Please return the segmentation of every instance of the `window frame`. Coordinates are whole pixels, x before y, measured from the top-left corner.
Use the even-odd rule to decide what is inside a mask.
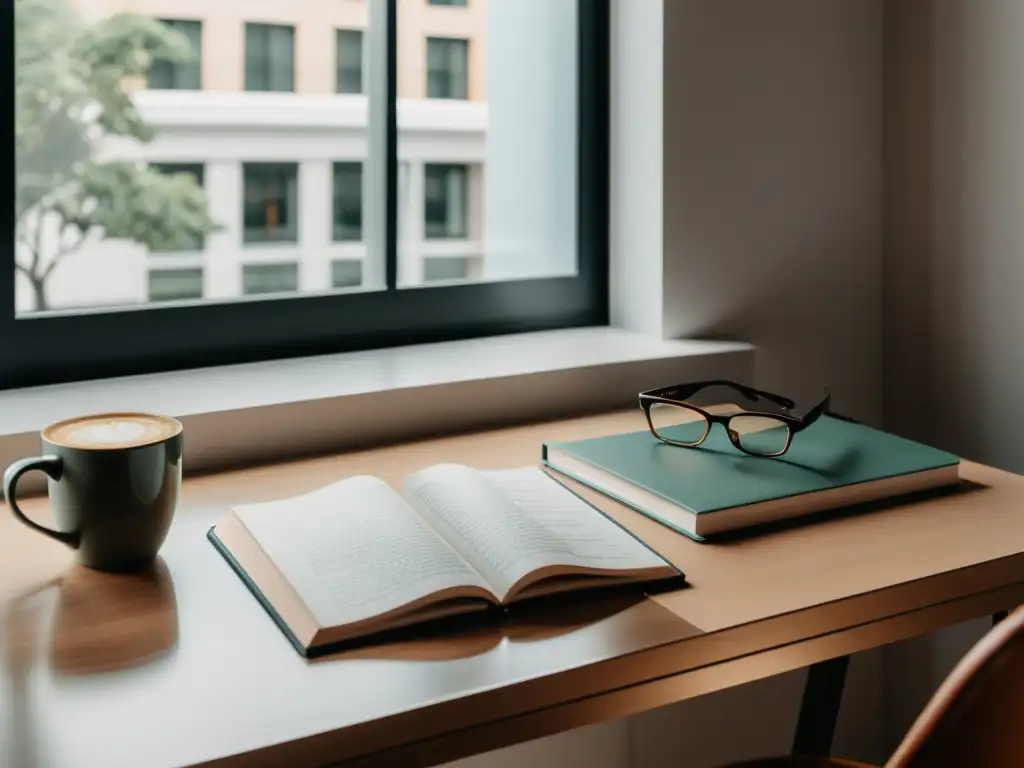
[[[397,203],[396,0],[381,0],[386,11],[387,68],[384,72],[386,135],[374,137],[384,145],[386,199],[384,247],[386,290],[236,299],[183,306],[145,306],[15,315],[15,208],[8,204],[0,214],[0,249],[4,249],[8,268],[0,270],[0,293],[6,306],[0,313],[0,336],[4,341],[4,354],[0,356],[0,389],[359,350],[559,328],[608,324],[609,0],[578,0],[576,237],[578,269],[574,275],[399,289],[397,282]],[[14,4],[4,4],[0,11],[0,60],[5,71],[0,79],[0,96],[9,106],[15,103]],[[8,150],[0,158],[11,202],[16,194],[13,114],[0,124]]]

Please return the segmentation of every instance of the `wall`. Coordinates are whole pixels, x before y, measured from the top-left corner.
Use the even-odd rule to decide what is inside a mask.
[[[1024,277],[1024,218],[1019,211],[1024,194],[1024,93],[1016,76],[1024,67],[1024,4],[1017,0],[890,0],[886,7],[885,266],[885,423],[888,428],[1011,471],[1024,472],[1024,348],[1024,307],[1019,299]],[[887,740],[893,744],[964,651],[988,628],[988,622],[980,621],[887,649]]]
[[[839,408],[875,423],[881,419],[882,249],[882,0],[713,0],[614,0],[612,138],[612,312],[614,321],[632,329],[666,336],[725,337],[750,340],[758,346],[758,381],[765,386],[806,398],[831,384]],[[513,765],[574,765],[702,768],[790,749],[805,673],[800,671],[707,696],[603,726],[598,726],[460,762],[459,768]],[[881,651],[854,656],[836,740],[838,754],[875,762],[883,762]]]

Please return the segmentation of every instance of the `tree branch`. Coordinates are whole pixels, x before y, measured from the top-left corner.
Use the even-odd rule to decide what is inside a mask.
[[[42,274],[41,278],[45,281],[55,268],[58,263],[66,256],[78,250],[84,243],[88,236],[88,232],[83,232],[76,242],[70,246],[61,248],[52,258],[47,265]],[[62,234],[66,225],[61,228]]]

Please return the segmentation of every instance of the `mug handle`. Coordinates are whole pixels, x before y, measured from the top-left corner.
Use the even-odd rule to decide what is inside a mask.
[[[17,483],[21,476],[26,472],[33,470],[40,470],[54,480],[60,481],[63,471],[63,462],[61,457],[53,455],[46,455],[18,460],[8,467],[3,476],[3,489],[5,497],[16,517],[23,523],[31,528],[73,548],[77,548],[80,540],[79,532],[61,532],[47,528],[33,521],[26,516],[19,507],[15,499]]]

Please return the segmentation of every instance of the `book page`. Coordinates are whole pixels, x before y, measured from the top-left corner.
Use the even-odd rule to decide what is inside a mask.
[[[371,618],[449,588],[473,585],[491,593],[488,583],[391,488],[377,477],[355,476],[306,495],[285,500],[237,507],[235,511],[246,528],[307,605],[321,627],[339,626]]]
[[[533,571],[554,565],[575,567],[581,571],[614,572],[666,567],[664,560],[536,467],[486,472],[459,465],[437,465],[408,478],[407,495],[420,512],[492,583],[503,599],[516,582]]]

